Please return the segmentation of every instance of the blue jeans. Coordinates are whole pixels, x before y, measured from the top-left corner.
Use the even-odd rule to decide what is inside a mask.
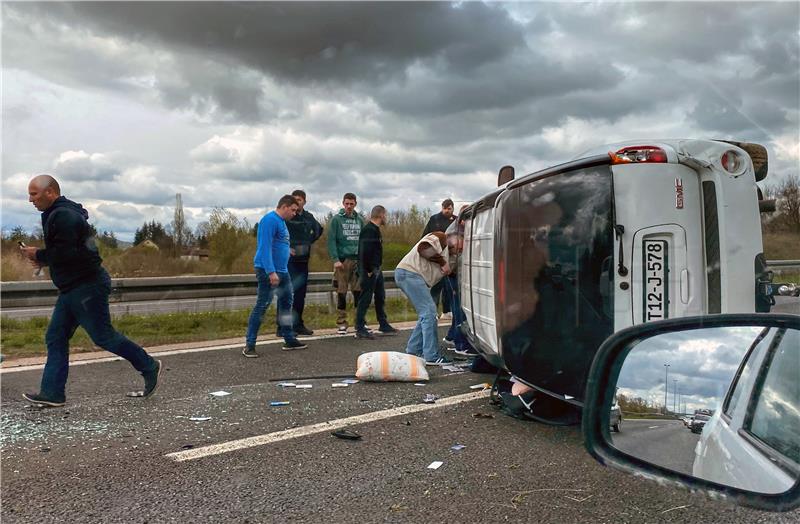
[[[255,268],[258,285],[256,303],[249,317],[246,339],[247,346],[255,346],[257,336],[265,314],[272,301],[273,291],[277,296],[277,304],[278,334],[287,341],[292,340],[296,337],[293,330],[292,310],[293,294],[291,279],[288,273],[276,273],[279,277],[279,283],[277,287],[273,288],[270,282],[268,274],[261,268]]]
[[[437,323],[437,309],[430,292],[430,288],[419,274],[399,268],[395,271],[395,282],[412,303],[418,315],[418,321],[409,338],[406,349],[406,353],[421,356],[427,361],[432,361],[439,358],[439,349]]]
[[[447,280],[446,288],[450,294],[451,300],[452,321],[446,337],[454,342],[456,350],[467,350],[472,349],[470,344],[460,329],[461,324],[467,319],[461,307],[460,292],[457,277],[449,274],[445,279]]]
[[[79,326],[83,327],[90,337],[94,344],[129,361],[138,372],[143,373],[154,370],[157,364],[142,348],[115,330],[111,323],[108,300],[111,289],[111,279],[104,269],[95,281],[88,282],[58,296],[46,334],[47,359],[42,376],[40,394],[51,400],[60,401],[65,400],[65,388],[68,376],[69,364],[69,341]]]
[[[299,328],[305,326],[302,316],[304,310],[309,272],[309,260],[290,257],[288,264],[288,268],[293,290],[292,297],[293,302],[292,307],[293,314],[292,325],[295,331]],[[279,311],[276,311],[276,324],[280,327]]]

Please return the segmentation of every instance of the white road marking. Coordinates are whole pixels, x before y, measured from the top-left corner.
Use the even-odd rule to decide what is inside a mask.
[[[244,342],[241,343],[213,346],[182,349],[150,353],[155,357],[186,354],[229,349],[240,348],[244,346]],[[70,362],[70,367],[76,366],[118,361],[123,360],[121,357],[114,356],[85,360],[78,360]],[[33,365],[0,368],[0,374],[40,370],[44,368],[44,364],[37,364]],[[334,338],[352,338],[351,334],[345,335],[331,334],[329,335],[323,335],[307,337],[301,337],[303,341],[307,341],[322,340]],[[284,341],[280,339],[259,341],[255,344],[258,346],[276,344],[282,344]],[[398,328],[399,331],[412,330],[414,326]]]
[[[178,462],[188,461],[287,440],[344,428],[350,426],[378,421],[398,416],[407,415],[471,401],[487,397],[490,391],[479,391],[439,399],[433,404],[413,404],[310,425],[221,443],[167,454],[164,456]]]
[[[659,426],[651,426],[647,429],[655,429],[661,427]]]

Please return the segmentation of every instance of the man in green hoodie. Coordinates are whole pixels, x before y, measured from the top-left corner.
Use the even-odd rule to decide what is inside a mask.
[[[353,295],[355,305],[359,302],[360,290],[357,273],[358,259],[359,236],[364,223],[363,219],[355,210],[357,202],[356,195],[352,193],[346,193],[343,197],[343,208],[330,221],[327,244],[329,255],[334,264],[334,275],[337,291],[337,325],[339,334],[346,334],[348,326],[346,308],[346,295],[349,288]]]

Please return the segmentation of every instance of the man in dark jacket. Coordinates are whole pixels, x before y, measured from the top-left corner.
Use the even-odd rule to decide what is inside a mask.
[[[322,234],[323,229],[321,225],[310,212],[303,209],[306,203],[306,193],[299,189],[291,193],[298,205],[298,211],[294,218],[286,221],[290,237],[290,256],[288,267],[293,289],[293,318],[294,332],[298,335],[308,336],[313,335],[313,331],[305,326],[302,316],[304,309],[309,270],[309,262],[312,244],[318,240]]]
[[[150,397],[156,389],[162,367],[160,361],[155,360],[140,347],[115,330],[112,326],[108,303],[111,286],[110,277],[103,267],[87,221],[88,213],[82,206],[61,196],[59,184],[50,175],[39,175],[31,180],[28,187],[29,199],[41,213],[45,249],[21,246],[22,251],[35,267],[49,266],[51,279],[60,292],[52,314],[45,338],[48,353],[39,393],[24,393],[23,397],[36,405],[50,407],[64,406],[69,363],[69,341],[78,327],[82,326],[96,345],[129,361],[144,378],[144,390],[128,393],[129,397]]]
[[[442,211],[431,216],[423,232],[422,238],[435,231],[445,232],[455,219],[454,212],[454,204],[452,200],[448,198],[442,202]],[[440,296],[446,295],[445,287],[446,283],[444,278],[431,288],[431,295],[438,310]],[[443,316],[450,313],[451,306],[449,298],[446,296],[442,301],[442,306]]]
[[[356,338],[363,339],[375,339],[374,335],[367,330],[365,316],[374,295],[376,315],[379,323],[379,331],[383,334],[390,335],[395,334],[399,331],[389,324],[385,310],[385,292],[384,279],[381,271],[383,250],[380,227],[386,224],[386,209],[382,206],[378,205],[372,208],[369,222],[362,228],[359,236],[358,257],[358,272],[360,276],[359,286],[362,290],[357,304],[356,319]]]

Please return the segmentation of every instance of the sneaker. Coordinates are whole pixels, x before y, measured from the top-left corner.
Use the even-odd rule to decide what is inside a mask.
[[[347,326],[339,326],[337,329],[337,334],[340,335],[346,335],[347,333]]]
[[[358,339],[362,339],[373,340],[377,337],[370,332],[365,330],[358,330],[355,334],[355,338]]]
[[[466,348],[458,349],[454,349],[455,354],[461,355],[464,356],[474,356],[478,355],[477,351],[476,351],[470,347]]]
[[[426,361],[425,364],[427,366],[440,366],[449,365],[453,364],[453,360],[446,357],[441,356],[436,359],[432,361]]]
[[[295,333],[299,336],[312,336],[314,332],[303,325],[301,325],[294,329]]]
[[[243,355],[248,358],[258,358],[259,355],[256,353],[255,346],[246,345],[242,352]]]
[[[308,347],[307,344],[303,343],[296,339],[291,339],[286,341],[282,347],[282,350],[286,351],[306,349]]]
[[[454,340],[445,337],[442,339],[442,343],[446,348],[450,349],[454,349],[455,348],[455,344]]]
[[[387,325],[380,327],[378,331],[382,334],[385,335],[395,335],[399,333],[399,330],[390,325],[387,324]]]
[[[450,312],[445,312],[447,313],[443,313],[439,318],[441,320],[452,320],[452,313]]]
[[[146,398],[154,394],[159,384],[160,374],[163,368],[162,364],[160,360],[155,360],[157,367],[153,370],[143,373],[144,380],[145,384],[142,398]]]
[[[60,401],[52,399],[47,398],[39,394],[33,393],[23,393],[23,398],[34,404],[38,406],[45,407],[61,407],[65,405],[65,401]]]

